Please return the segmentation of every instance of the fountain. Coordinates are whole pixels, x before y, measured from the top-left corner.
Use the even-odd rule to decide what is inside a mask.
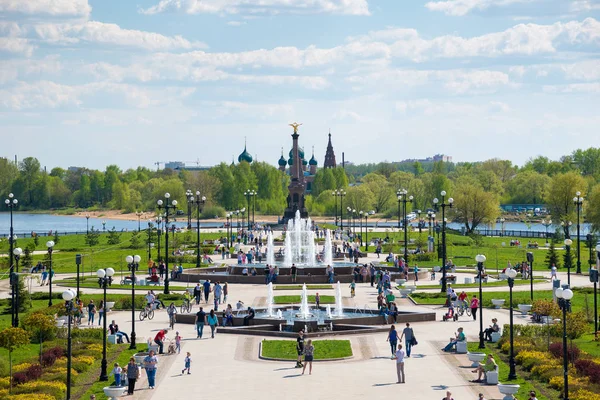
[[[332,243],[331,234],[330,230],[326,230],[325,233],[325,242],[324,246],[323,263],[326,265],[333,265]]]
[[[333,317],[331,311],[331,306],[328,304],[326,307],[326,312],[327,318],[332,319]]]
[[[342,296],[341,289],[341,285],[339,281],[338,281],[336,286],[335,299],[335,307],[336,305],[335,316],[338,317],[343,317]]]
[[[275,255],[273,239],[273,235],[271,231],[269,231],[267,237],[267,248],[266,261],[267,265],[274,265],[275,261]]]
[[[289,267],[293,264],[307,266],[314,266],[316,263],[316,254],[315,235],[312,226],[312,222],[310,218],[305,219],[301,219],[299,210],[297,211],[294,219],[288,221],[284,244],[285,248],[284,266]]]
[[[283,319],[283,314],[281,310],[279,309],[278,308],[276,315],[278,319]]]
[[[301,318],[302,319],[308,319],[312,316],[311,315],[308,303],[308,297],[306,284],[303,284],[301,298],[301,302],[299,312],[297,316]]]
[[[273,309],[274,299],[273,286],[272,282],[269,282],[268,286],[267,303],[267,312],[269,317],[273,317]]]

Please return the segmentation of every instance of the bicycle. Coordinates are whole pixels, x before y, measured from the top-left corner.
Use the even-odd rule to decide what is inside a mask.
[[[191,303],[189,299],[184,299],[184,300],[181,306],[180,305],[180,310],[182,314],[185,313],[190,313],[192,308],[192,307]]]
[[[148,318],[150,320],[152,320],[154,316],[154,311],[153,307],[149,306],[147,306],[140,312],[139,317],[140,321],[142,321],[146,318]]]
[[[466,314],[467,316],[471,316],[471,310],[465,302],[459,301],[455,301],[454,303],[454,307],[458,316],[463,316],[461,315]]]

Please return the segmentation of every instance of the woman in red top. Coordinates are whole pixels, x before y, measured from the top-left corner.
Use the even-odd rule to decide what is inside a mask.
[[[477,310],[479,307],[479,299],[475,296],[477,295],[473,295],[473,297],[470,302],[470,306],[472,313],[473,319],[475,320],[477,319],[476,314],[477,314]]]

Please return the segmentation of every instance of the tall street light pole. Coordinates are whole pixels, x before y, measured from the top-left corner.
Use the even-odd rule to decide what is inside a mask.
[[[129,269],[131,273],[132,287],[131,310],[132,326],[132,331],[130,337],[130,345],[129,350],[136,350],[136,343],[135,320],[135,293],[136,275],[136,271],[138,270],[141,257],[138,255],[133,256],[129,255],[125,259],[128,265],[128,269]],[[103,319],[106,320],[106,318]]]
[[[422,232],[422,228],[423,222],[421,219],[421,215],[423,212],[419,209],[415,211],[418,217],[418,224],[419,234],[423,233]]]
[[[52,258],[53,248],[55,244],[54,241],[51,240],[46,243],[47,249],[48,247],[49,265],[49,296],[48,307],[52,306],[52,279],[53,275],[52,264]]]
[[[18,247],[13,250],[14,260],[15,258],[16,271],[10,274],[10,279],[12,294],[14,294],[14,300],[11,304],[11,310],[14,310],[14,316],[13,327],[19,327],[19,307],[20,303],[19,294],[19,282],[20,280],[18,270],[18,266],[20,257],[23,252],[21,248]]]
[[[164,209],[165,211],[165,227],[167,230],[165,237],[165,265],[166,273],[164,283],[164,294],[169,294],[169,272],[170,274],[169,265],[168,227],[170,213],[171,209],[174,212],[177,207],[177,200],[172,200],[170,205],[169,203],[170,199],[170,195],[168,192],[164,194],[165,199],[165,203],[160,198],[157,202],[159,213]]]
[[[566,249],[566,265],[565,265],[568,271],[568,284],[570,287],[570,272],[572,265],[570,249],[571,249],[572,241],[572,240],[568,238],[564,240],[564,244]]]
[[[482,284],[484,269],[484,263],[486,260],[486,256],[482,254],[478,254],[475,258],[477,262],[477,266],[479,282],[479,323],[480,327],[479,338],[479,349],[485,349],[484,337],[483,322],[483,309],[482,288]]]
[[[65,306],[67,315],[67,361],[66,394],[66,400],[71,400],[71,376],[72,370],[71,366],[72,356],[72,338],[71,333],[72,315],[74,306],[72,300],[76,297],[76,293],[72,289],[68,289],[62,293],[62,297],[65,302]]]
[[[106,270],[100,269],[96,272],[99,279],[99,282],[103,290],[103,297],[105,314],[103,320],[103,357],[101,363],[101,371],[99,379],[101,381],[108,381],[107,366],[106,352],[107,342],[107,324],[106,326],[107,319],[106,315],[107,305],[107,286],[111,281],[115,271],[111,268],[107,268]]]
[[[573,297],[573,291],[567,286],[563,288],[559,288],[555,290],[555,294],[557,298],[558,304],[563,314],[562,322],[563,324],[563,363],[564,385],[564,393],[563,400],[569,400],[568,365],[567,331],[567,323],[566,319],[567,313],[571,311],[571,300]]]
[[[159,213],[159,215],[156,219],[157,229],[157,256],[158,262],[161,262],[161,240],[162,230],[161,232],[162,224],[162,218]]]
[[[340,198],[340,228],[343,232],[343,199],[346,194],[347,193],[343,190],[339,190],[338,195]]]
[[[138,232],[141,232],[141,217],[142,217],[144,213],[139,211],[135,213],[137,214],[136,215],[138,219]]]
[[[365,234],[366,248],[366,252],[370,251],[369,250],[368,228],[368,219],[369,215],[374,215],[375,212],[373,210],[369,212],[365,212],[364,216],[365,220]]]
[[[408,193],[406,189],[399,189],[397,193],[399,204],[399,206],[401,202],[403,204],[402,209],[402,216],[403,222],[402,220],[404,231],[404,260],[408,268],[408,230],[407,232],[408,227],[407,212],[407,203],[413,203],[413,195],[407,197],[407,193]]]
[[[580,218],[581,208],[583,204],[584,199],[581,195],[581,192],[577,191],[576,193],[576,197],[573,198],[573,202],[576,207],[577,215],[577,226],[576,224],[577,232],[577,256],[576,273],[581,275],[581,268],[580,245]]]
[[[360,247],[364,246],[363,245],[363,223],[362,219],[364,213],[361,209],[358,213],[360,226],[360,238],[359,236],[360,243]]]
[[[200,232],[200,216],[202,212],[203,207],[206,201],[206,197],[204,196],[200,197],[200,191],[196,191],[196,198],[191,197],[192,201],[195,201],[197,207],[196,212],[197,210],[197,248],[196,267],[200,269],[201,260],[200,256],[201,251]]]
[[[509,372],[508,379],[513,380],[517,378],[516,373],[516,365],[514,355],[514,336],[513,313],[513,293],[514,279],[517,275],[517,271],[511,268],[505,270],[508,277],[509,292],[510,320],[510,344],[509,367]]]
[[[598,266],[600,263],[600,245],[596,245],[596,257],[597,263],[595,268],[590,268],[590,279],[594,284],[594,324],[595,338],[598,338],[599,325],[598,316],[597,293],[597,287],[599,280],[599,270]]]
[[[548,227],[552,224],[552,220],[547,219],[547,220],[542,221],[542,224],[545,228],[545,230],[546,244],[548,244]]]
[[[5,204],[9,210],[10,214],[10,220],[9,243],[9,261],[10,269],[9,273],[11,277],[14,272],[15,272],[13,262],[14,240],[13,213],[13,209],[18,206],[18,200],[15,198],[13,193],[9,193],[8,197],[5,201]],[[11,296],[11,326],[16,327],[15,322],[15,289],[12,285]]]
[[[189,200],[193,197],[193,193],[189,188],[186,192],[187,206],[187,218],[188,220],[187,225],[187,229],[190,231],[192,227],[191,222],[192,216],[191,218],[192,210],[193,200]]]
[[[334,224],[337,228],[338,225],[337,216],[337,199],[339,196],[339,191],[335,190],[332,192],[334,199]]]
[[[441,204],[437,198],[433,198],[433,203],[436,210],[440,207],[442,208],[442,283],[441,292],[445,294],[447,286],[446,277],[446,227],[445,208],[448,207],[452,208],[454,202],[453,198],[449,198],[447,204],[445,201],[446,191],[441,191]]]

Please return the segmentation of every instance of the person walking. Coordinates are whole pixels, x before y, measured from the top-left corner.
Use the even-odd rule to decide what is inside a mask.
[[[414,281],[417,282],[418,280],[418,275],[419,269],[417,264],[415,264],[414,269]]]
[[[196,302],[196,305],[199,305],[202,291],[202,289],[199,283],[196,283],[198,284],[194,287],[193,294],[194,297]]]
[[[94,317],[96,313],[96,307],[93,300],[90,300],[90,301],[87,307],[88,309],[88,325],[93,325],[94,323]]]
[[[139,369],[133,357],[130,357],[129,363],[126,365],[127,371],[128,388],[127,393],[129,395],[133,395],[135,388],[135,384],[137,379],[139,379],[140,375]]]
[[[211,331],[211,338],[215,338],[214,337],[218,323],[218,318],[214,310],[211,309],[208,316],[207,317],[207,321],[210,327]]]
[[[228,284],[229,283],[225,282],[222,289],[223,289],[223,303],[225,304],[227,302],[228,292]]]
[[[298,333],[297,342],[297,346],[296,346],[298,358],[297,356],[297,362],[295,368],[299,368],[303,367],[302,360],[302,356],[304,352],[304,333],[301,329]]]
[[[167,308],[167,312],[169,319],[169,324],[170,330],[174,328],[177,311],[177,307],[175,305],[173,301]]]
[[[309,375],[313,374],[312,373],[312,369],[314,350],[314,345],[312,344],[312,340],[308,339],[306,346],[304,348],[304,358],[305,364],[304,362],[302,374],[304,375],[307,364],[309,365]]]
[[[204,292],[205,303],[208,303],[209,297],[209,295],[211,291],[210,280],[206,280],[203,284],[203,288]]]
[[[155,379],[158,361],[158,360],[153,350],[149,351],[149,355],[144,358],[144,366],[147,376],[150,390],[155,388]]]
[[[405,379],[404,362],[405,352],[403,349],[401,344],[399,344],[395,355],[396,361],[397,382],[398,384],[402,383],[403,384],[405,383]]]
[[[410,326],[410,322],[409,324],[407,321],[405,329],[404,327],[400,340],[401,341],[403,337],[405,340],[406,353],[406,357],[410,358],[411,351],[413,343],[414,338],[414,334],[413,330]]]
[[[121,383],[122,372],[123,372],[121,367],[120,367],[118,363],[114,363],[114,367],[110,375],[113,375],[115,380],[115,386],[119,387],[122,386]]]
[[[477,318],[477,311],[479,307],[479,300],[476,295],[473,295],[473,297],[470,302],[470,306],[472,314],[473,320],[476,320]]]
[[[191,353],[189,352],[188,351],[184,360],[184,368],[182,371],[182,375],[187,369],[187,374],[191,374],[190,370],[191,364]]]
[[[180,354],[181,346],[181,342],[182,338],[179,333],[178,330],[175,335],[175,343],[177,354]]]
[[[395,325],[391,325],[386,341],[388,341],[390,344],[392,357],[390,358],[394,359],[397,348],[398,340],[398,334],[396,330]]]
[[[101,300],[99,304],[98,313],[99,318],[98,321],[98,325],[99,327],[102,323],[102,319],[104,318],[105,314],[105,304],[103,300]]]
[[[201,339],[203,334],[203,328],[206,323],[206,313],[204,312],[202,307],[199,307],[199,311],[196,313],[195,322],[197,333],[197,338]]]

